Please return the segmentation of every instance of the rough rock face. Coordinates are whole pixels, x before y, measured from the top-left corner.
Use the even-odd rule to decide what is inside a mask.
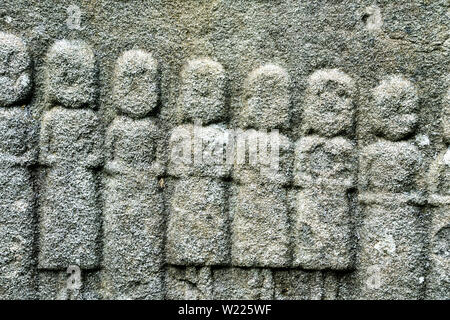
[[[0,299],[450,299],[450,75],[449,5],[447,0],[380,1],[231,1],[227,0],[149,1],[45,1],[3,0],[0,9]]]

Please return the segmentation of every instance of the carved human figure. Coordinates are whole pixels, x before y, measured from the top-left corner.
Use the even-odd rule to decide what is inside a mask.
[[[33,208],[35,199],[33,189],[33,185],[29,168],[37,159],[37,134],[36,125],[25,104],[27,98],[31,90],[31,60],[25,44],[21,39],[11,34],[0,32],[0,182],[1,186],[0,191],[0,300],[9,299],[35,299],[35,294],[33,245],[34,247]]]
[[[199,58],[187,62],[181,73],[181,90],[177,113],[181,124],[172,131],[169,144],[170,154],[168,173],[174,180],[170,200],[167,240],[167,259],[170,264],[179,265],[196,265],[209,266],[226,264],[230,260],[229,245],[229,220],[227,208],[227,184],[224,180],[230,176],[231,166],[225,160],[225,152],[227,145],[229,133],[224,123],[225,116],[224,93],[226,81],[225,72],[221,64],[208,58]]]
[[[450,89],[448,89],[446,95],[443,100],[442,116],[443,140],[445,148],[437,157],[430,166],[429,183],[429,202],[431,206],[431,216],[430,241],[431,247],[430,251],[431,269],[428,279],[427,290],[427,298],[447,300],[450,289]]]
[[[160,130],[156,119],[152,113],[156,110],[159,92],[158,64],[151,54],[142,50],[131,50],[125,52],[118,58],[114,74],[114,102],[119,114],[113,121],[106,133],[106,174],[104,216],[104,262],[107,298],[136,299],[163,299],[163,241],[164,235],[163,198],[158,182],[159,178],[164,172],[164,165],[160,158],[161,144]]]
[[[293,145],[290,140],[278,131],[287,127],[289,120],[289,76],[283,68],[272,64],[266,64],[251,72],[245,83],[245,93],[244,104],[241,116],[244,130],[237,135],[235,163],[233,174],[233,178],[235,186],[233,193],[232,250],[232,266],[253,267],[284,267],[290,264],[288,209],[288,197],[286,187],[291,181]]]
[[[360,297],[364,299],[420,299],[424,278],[423,261],[425,237],[423,219],[420,207],[423,203],[419,175],[423,156],[408,138],[412,136],[417,125],[418,98],[413,83],[398,75],[386,77],[373,91],[373,102],[371,118],[379,140],[363,149],[360,160],[360,201],[364,206],[364,219],[360,231],[360,249],[358,262],[360,286]]]
[[[309,78],[306,93],[304,116],[304,121],[308,134],[297,141],[295,148],[294,173],[294,185],[298,188],[294,195],[295,201],[293,219],[294,254],[293,265],[307,269],[320,270],[326,269],[337,270],[351,269],[353,264],[352,248],[351,201],[351,195],[350,190],[356,187],[357,161],[355,150],[355,143],[349,137],[352,133],[354,118],[354,107],[352,99],[354,94],[354,82],[348,75],[336,69],[323,69],[313,73]]]
[[[51,109],[45,112],[41,126],[39,162],[46,167],[45,176],[41,193],[39,225],[39,268],[64,271],[71,265],[78,266],[81,270],[98,268],[100,255],[100,235],[101,218],[97,192],[97,176],[94,170],[102,165],[102,155],[103,137],[101,132],[99,119],[93,110],[96,94],[96,70],[94,53],[88,45],[81,41],[71,41],[61,40],[53,44],[47,55],[47,65],[45,71],[45,89]]]

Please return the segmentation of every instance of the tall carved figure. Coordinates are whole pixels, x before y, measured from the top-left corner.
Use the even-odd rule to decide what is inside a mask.
[[[290,264],[288,210],[288,197],[286,187],[291,181],[292,167],[293,143],[277,130],[284,130],[288,126],[290,101],[289,96],[289,77],[286,71],[277,65],[267,64],[251,72],[245,83],[244,107],[242,111],[242,125],[245,130],[237,135],[235,165],[233,173],[233,178],[236,188],[233,198],[232,249],[232,266],[253,267],[284,267]]]
[[[321,270],[325,269],[338,270],[350,269],[353,264],[352,246],[351,204],[349,190],[356,188],[357,160],[354,141],[348,138],[352,134],[354,119],[354,106],[352,100],[354,92],[354,81],[344,73],[335,69],[325,69],[314,72],[309,78],[309,85],[306,92],[304,119],[309,134],[297,141],[295,148],[294,173],[294,185],[300,189],[295,193],[294,215],[293,213],[294,258],[293,265],[308,269]]]
[[[40,147],[40,163],[47,167],[41,194],[39,228],[40,235],[39,250],[39,267],[43,269],[58,270],[66,270],[69,265],[75,265],[82,269],[94,269],[99,267],[100,249],[100,236],[101,216],[98,204],[96,168],[102,165],[102,155],[103,137],[101,132],[99,119],[93,110],[96,94],[96,70],[94,54],[91,48],[83,42],[62,40],[56,42],[48,52],[45,73],[46,94],[52,108],[44,114],[41,126]]]
[[[0,182],[1,186],[0,191],[0,300],[7,299],[35,299],[34,267],[36,262],[33,256],[34,236],[34,221],[33,212],[34,196],[31,175],[28,167],[37,161],[37,139],[36,126],[28,111],[22,104],[29,95],[31,88],[31,61],[26,46],[22,40],[13,35],[0,32]]]
[[[106,137],[106,152],[107,156],[105,169],[107,174],[105,193],[104,222],[104,259],[106,296],[110,298],[131,299],[163,299],[163,274],[162,269],[164,260],[163,243],[164,234],[163,199],[158,183],[158,178],[164,174],[164,167],[159,155],[161,140],[157,122],[151,113],[156,110],[159,92],[158,64],[151,54],[141,50],[131,50],[124,53],[117,61],[114,76],[114,101],[119,114],[109,127]]]
[[[358,262],[360,287],[360,297],[364,299],[420,299],[424,278],[423,261],[425,236],[423,218],[420,207],[423,203],[420,184],[419,173],[422,162],[422,156],[419,150],[407,139],[414,134],[417,123],[418,99],[416,91],[412,83],[401,76],[395,75],[385,79],[373,91],[373,102],[371,116],[375,131],[380,140],[362,149],[360,164],[360,201],[364,206],[364,220],[359,231],[361,244]]]
[[[432,222],[431,220],[430,249],[431,270],[428,279],[427,290],[428,288],[427,298],[432,299],[439,299],[446,300],[450,291],[450,145],[450,90],[449,88],[443,102],[442,124],[443,130],[443,139],[446,149],[435,159],[430,168],[429,184],[429,188]]]
[[[221,265],[229,263],[229,222],[227,206],[227,186],[224,180],[230,176],[231,165],[227,164],[225,160],[225,151],[227,147],[228,132],[223,122],[226,116],[224,100],[224,93],[226,81],[225,71],[219,63],[207,58],[200,58],[188,62],[181,72],[181,93],[178,108],[178,114],[181,124],[172,131],[170,141],[170,158],[168,170],[169,175],[175,180],[170,203],[167,240],[167,262],[174,265],[206,266]]]

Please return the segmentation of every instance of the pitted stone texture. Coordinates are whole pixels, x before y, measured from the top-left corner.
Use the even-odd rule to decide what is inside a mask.
[[[72,280],[71,275],[64,271],[54,271],[40,270],[37,276],[38,288],[38,295],[40,300],[99,300],[103,299],[102,288],[99,271],[82,271],[80,277],[80,289],[72,289],[70,283]]]
[[[210,267],[179,267],[169,266],[167,274],[167,290],[166,299],[173,300],[206,300],[213,299],[213,274]]]
[[[405,204],[401,205],[394,202],[387,202],[383,204],[369,204],[365,209],[365,219],[362,227],[359,231],[361,244],[361,251],[359,255],[358,267],[360,271],[359,280],[360,293],[357,297],[363,299],[423,299],[424,280],[427,272],[424,267],[424,260],[426,235],[423,228],[424,218],[421,212],[417,207]],[[399,232],[399,230],[407,230],[407,232]]]
[[[170,200],[170,215],[168,223],[166,252],[169,264],[182,265],[222,265],[230,262],[229,233],[229,224],[227,198],[227,186],[225,182],[212,178],[189,177],[176,181],[173,194]]]
[[[27,109],[13,105],[23,101],[29,93],[31,86],[30,68],[31,62],[27,49],[22,40],[10,34],[0,33],[0,186],[0,300],[9,299],[36,299],[35,267],[36,261],[34,254],[35,226],[34,207],[35,198],[30,166],[35,164],[37,159],[37,126]]]
[[[356,186],[357,165],[356,144],[350,140],[343,137],[325,138],[318,136],[307,136],[296,142],[295,147],[294,174],[294,185],[307,189],[311,187],[315,187],[343,192]]]
[[[126,115],[133,118],[140,118],[147,115],[156,108],[159,94],[159,83],[158,64],[151,54],[141,50],[131,50],[125,52],[118,58],[114,75],[114,98],[117,108]]]
[[[427,283],[427,298],[447,300],[450,289],[450,165],[449,128],[450,124],[445,121],[449,121],[450,107],[450,95],[448,94],[443,100],[442,123],[445,144],[447,148],[437,156],[430,166],[430,172],[428,177],[429,187],[429,200],[431,212],[430,243],[430,256],[431,268]]]
[[[0,241],[1,245],[0,256],[0,299],[29,299],[35,297],[34,268],[36,261],[34,254],[35,226],[34,207],[35,198],[31,173],[28,167],[37,161],[37,147],[36,124],[21,108],[0,109],[0,182],[1,186],[0,193]]]
[[[226,111],[224,103],[224,93],[226,81],[226,77],[225,72],[221,64],[208,58],[199,58],[201,59],[189,60],[183,68],[181,72],[181,86],[180,97],[178,103],[178,119],[182,122],[192,122],[199,121],[206,125],[212,123],[218,122],[224,119],[226,115]]]
[[[87,44],[82,41],[76,40],[61,40],[54,43],[47,54],[47,62],[45,79],[46,93],[50,102],[59,105],[70,108],[78,108],[89,105],[92,105],[95,101],[97,94],[96,80],[97,72],[94,52]]]
[[[290,113],[290,99],[289,95],[290,83],[290,79],[288,74],[284,68],[274,64],[266,64],[251,72],[247,78],[244,85],[244,106],[241,115],[241,126],[244,128],[266,129],[267,130],[275,128],[282,129],[289,127]]]
[[[364,219],[362,227],[359,231],[361,247],[358,261],[360,294],[358,298],[379,299],[421,299],[425,275],[424,262],[424,246],[426,242],[425,229],[425,218],[419,205],[424,202],[416,181],[422,160],[420,152],[408,142],[391,142],[385,141],[371,145],[362,150],[362,158],[360,162],[360,177],[361,189],[360,200],[364,205]]]
[[[225,300],[274,300],[274,284],[273,273],[271,269],[247,268],[222,268],[213,270],[214,284],[214,299]]]
[[[191,176],[204,177],[208,177],[220,179],[226,179],[230,177],[233,163],[226,161],[230,146],[233,142],[233,135],[226,129],[224,125],[219,124],[204,126],[205,127],[189,124],[185,124],[177,127],[172,130],[169,140],[169,147],[170,153],[168,167],[168,174],[174,177],[181,178]]]
[[[64,269],[71,265],[77,265],[84,269],[99,268],[100,231],[101,221],[97,190],[97,178],[93,170],[101,165],[103,160],[103,138],[98,117],[91,109],[65,109],[57,107],[45,113],[42,123],[40,142],[40,162],[48,167],[42,188],[40,204],[40,236],[39,267],[46,269]]]
[[[288,213],[288,197],[286,189],[282,187],[274,185],[268,185],[248,184],[239,186],[236,191],[233,210],[232,233],[232,265],[246,267],[287,267],[290,263],[290,230]]]
[[[352,249],[354,246],[352,242],[352,228],[350,216],[351,204],[347,194],[342,192],[325,191],[317,188],[311,188],[297,192],[295,198],[295,212],[293,220],[293,237],[294,249],[293,266],[299,266],[305,269],[316,270],[330,269],[335,270],[347,270],[353,267],[353,256]]]
[[[154,118],[133,119],[125,116],[118,116],[112,123],[106,132],[105,145],[106,160],[105,171],[111,174],[119,175],[123,174],[128,175],[145,175],[150,175],[156,177],[162,176],[165,171],[164,161],[161,156],[161,149],[163,148],[162,137],[158,123]]]
[[[292,269],[294,270],[284,270],[274,271],[274,281],[275,293],[274,298],[277,300],[318,300],[322,299],[323,293],[323,276],[321,271],[305,271]]]
[[[355,93],[355,85],[353,79],[338,69],[322,69],[313,73],[308,79],[308,87],[305,93],[305,109],[303,117],[305,124],[306,131],[317,134],[324,137],[333,137],[339,135],[345,135],[352,132],[353,126],[355,110],[352,99]]]
[[[235,135],[234,164],[232,175],[236,184],[268,184],[280,186],[289,186],[292,180],[294,161],[294,145],[289,138],[277,131],[268,131],[250,129],[248,130],[237,130]]]
[[[164,173],[164,166],[159,157],[160,150],[159,146],[161,138],[157,123],[152,118],[136,119],[122,116],[115,119],[107,132],[105,147],[107,156],[105,168],[106,173],[104,199],[104,223],[103,282],[105,286],[105,295],[109,299],[162,299],[164,294],[163,287],[163,273],[164,253],[163,249],[164,235],[164,201],[158,178]]]
[[[370,116],[374,130],[376,134],[389,140],[394,141],[400,140],[408,137],[416,128],[419,120],[417,113],[419,108],[417,91],[412,83],[401,75],[391,75],[381,82],[379,86],[372,91],[373,103]]]
[[[23,101],[29,94],[32,86],[31,73],[31,60],[25,43],[19,38],[11,34],[0,32],[0,107],[9,106]]]

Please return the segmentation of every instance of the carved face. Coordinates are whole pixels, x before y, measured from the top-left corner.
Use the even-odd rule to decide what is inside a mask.
[[[0,106],[8,106],[17,103],[26,98],[30,91],[31,87],[30,67],[31,61],[25,45],[21,39],[13,35],[0,32]]]
[[[282,68],[272,64],[267,64],[253,71],[247,79],[245,85],[244,108],[242,116],[245,127],[251,127],[259,129],[285,128],[289,123],[289,107],[290,103],[289,96],[289,77],[286,71]]]
[[[354,108],[352,99],[354,88],[353,80],[343,72],[335,69],[324,69],[313,73],[309,78],[309,84],[306,93],[304,120],[308,129],[313,132],[325,137],[331,137],[350,132],[353,126],[354,116]]]
[[[415,131],[418,120],[417,114],[418,106],[418,100],[416,91],[413,85],[407,80],[399,76],[391,76],[382,82],[379,86],[373,90],[374,103],[373,110],[373,118],[375,127],[378,134],[392,141],[397,141],[403,139]]]
[[[55,43],[50,50],[47,57],[48,66],[47,64],[46,76],[47,92],[52,102],[60,104],[65,107],[74,108],[79,108],[94,103],[96,92],[95,82],[96,74],[95,58],[92,49],[83,42],[79,41],[69,41],[63,40]]]
[[[224,118],[225,114],[224,98],[225,78],[225,73],[223,67],[218,63],[209,59],[190,60],[181,73],[182,82],[181,89],[181,97],[178,112],[180,118],[191,122],[200,121],[204,124],[217,122]]]
[[[140,118],[144,117],[156,108],[159,90],[158,83],[158,68],[157,61],[153,59],[152,55],[141,50],[131,50],[126,52],[118,59],[115,71],[114,84],[114,97],[117,108],[132,118]]]

